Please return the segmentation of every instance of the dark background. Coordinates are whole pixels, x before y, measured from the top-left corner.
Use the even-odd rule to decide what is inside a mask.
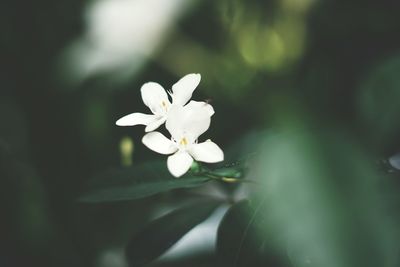
[[[2,0],[0,4],[0,203],[0,266],[125,266],[101,264],[101,254],[108,249],[122,248],[132,234],[144,225],[154,210],[162,203],[175,201],[169,194],[135,201],[95,205],[76,202],[90,177],[110,167],[120,166],[124,156],[119,149],[123,138],[133,143],[132,163],[161,158],[141,145],[142,127],[117,127],[114,122],[124,115],[135,111],[148,112],[140,97],[140,86],[147,81],[158,82],[168,89],[186,73],[202,73],[202,80],[194,95],[195,100],[211,100],[216,111],[208,135],[224,149],[248,132],[261,129],[270,129],[281,123],[286,113],[299,109],[304,111],[305,120],[313,120],[315,128],[347,133],[377,161],[390,157],[400,150],[400,4],[393,0],[335,1],[331,0],[205,1],[166,1],[141,13],[129,18],[129,9],[138,6],[126,4],[135,0],[111,0],[93,1],[59,0],[20,1]],[[102,10],[112,9],[119,4],[126,5],[125,12],[108,16],[100,12],[93,18],[88,15],[96,6],[113,2]],[[167,20],[157,20],[169,4],[176,9],[185,4],[185,9],[167,16]],[[105,60],[87,71],[81,66],[93,60],[89,54],[99,55]],[[97,22],[110,28],[97,31],[98,37],[89,31]],[[141,51],[156,43],[146,56]],[[131,31],[127,24],[137,25],[138,30]],[[81,55],[76,51],[79,45],[85,46]]]

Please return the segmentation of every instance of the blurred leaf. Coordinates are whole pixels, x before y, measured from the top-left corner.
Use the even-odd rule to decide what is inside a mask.
[[[275,244],[283,251],[287,249],[294,265],[314,267],[398,266],[398,241],[399,232],[395,227],[398,218],[388,216],[385,211],[385,202],[380,194],[383,189],[379,183],[382,178],[378,175],[373,162],[351,137],[331,130],[322,131],[313,124],[311,129],[299,123],[305,121],[304,117],[299,117],[297,113],[293,121],[289,120],[279,134],[265,136],[264,152],[260,158],[258,174],[265,180],[261,196],[265,198],[263,212],[267,221],[264,231],[274,235],[278,233],[284,235],[285,242]]]
[[[0,99],[0,121],[2,122],[0,125],[0,136],[2,140],[0,140],[0,144],[9,150],[15,151],[18,155],[21,151],[24,156],[26,151],[28,140],[28,134],[27,123],[23,113],[20,106],[16,102],[13,98],[1,96]]]
[[[179,188],[189,188],[199,186],[210,180],[209,178],[201,176],[195,176],[190,172],[179,178],[175,178],[167,171],[166,161],[157,161],[153,162],[148,162],[131,167],[112,170],[100,175],[91,181],[89,188],[90,188],[89,192],[83,195],[79,200],[83,202],[107,202],[125,200],[130,200],[142,198]]]
[[[400,170],[400,153],[398,153],[389,158],[389,162],[392,167],[398,170]]]
[[[31,162],[24,160],[17,156],[10,146],[4,147],[0,139],[0,209],[2,212],[2,219],[0,225],[1,244],[2,250],[0,254],[0,266],[3,266],[4,260],[16,258],[14,259],[18,261],[6,266],[29,266],[36,261],[41,263],[41,266],[51,266],[56,265],[59,260],[63,258],[65,254],[70,248],[60,232],[57,231],[56,225],[49,213],[49,208],[46,201],[47,195],[42,180]],[[75,260],[74,256],[68,255],[71,261]],[[57,242],[57,246],[53,245]]]
[[[367,133],[373,136],[378,145],[383,145],[400,144],[398,140],[398,136],[400,133],[400,126],[399,122],[400,112],[400,106],[399,102],[400,98],[400,56],[397,56],[386,61],[374,68],[361,85],[359,101],[359,107],[362,118],[366,123],[368,128]]]
[[[243,176],[243,172],[242,168],[238,167],[229,167],[225,168],[222,168],[216,169],[210,172],[210,173],[221,177],[236,178],[242,178]]]
[[[265,134],[265,131],[251,131],[246,134],[242,136],[232,144],[230,146],[225,153],[225,159],[223,163],[225,165],[234,165],[246,162],[249,158],[253,158],[260,150],[260,144],[262,139]]]
[[[259,212],[262,204],[261,202],[256,205],[247,200],[242,200],[231,207],[224,216],[219,226],[217,234],[217,252],[223,264],[230,267],[237,266],[275,266],[273,267],[283,266],[283,259],[279,258],[275,252],[267,243],[271,241],[265,236],[260,234],[260,227],[263,226],[262,218],[263,214]]]
[[[195,226],[205,220],[220,203],[216,201],[203,201],[174,211],[153,221],[145,227],[142,231],[135,235],[128,245],[126,251],[130,267],[137,267],[145,265],[159,257]]]
[[[242,136],[232,144],[230,146],[225,153],[225,157],[224,161],[217,165],[218,167],[211,172],[221,177],[222,176],[236,178],[245,178],[250,167],[250,163],[253,162],[256,157],[259,153],[260,149],[259,145],[265,133],[261,131],[250,131],[250,132]]]

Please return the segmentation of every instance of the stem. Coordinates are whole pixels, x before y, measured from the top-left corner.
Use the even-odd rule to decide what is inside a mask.
[[[250,183],[258,185],[260,184],[255,181],[247,179],[242,179],[230,177],[220,176],[214,175],[211,173],[206,172],[204,173],[200,173],[198,174],[203,175],[211,179],[217,180],[220,181],[227,183]]]
[[[257,185],[259,185],[259,183],[255,181],[247,179],[243,179],[231,177],[221,176],[215,174],[210,172],[210,170],[206,168],[204,168],[200,162],[197,162],[200,171],[195,175],[201,176],[202,175],[208,177],[208,178],[220,181],[227,183],[249,183]]]

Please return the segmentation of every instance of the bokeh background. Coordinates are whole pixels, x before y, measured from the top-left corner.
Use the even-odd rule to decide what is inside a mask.
[[[57,0],[19,1],[3,0],[0,4],[0,207],[0,266],[81,266],[118,267],[126,266],[123,250],[131,235],[146,224],[159,210],[179,203],[182,192],[174,192],[141,200],[103,204],[84,204],[77,201],[88,180],[103,170],[162,157],[146,149],[140,142],[143,132],[142,127],[117,127],[114,122],[122,116],[136,111],[148,113],[140,97],[140,86],[147,81],[156,81],[168,89],[186,73],[201,73],[202,79],[193,99],[211,101],[216,111],[207,136],[226,149],[251,132],[268,132],[261,139],[265,149],[255,176],[265,180],[284,169],[284,185],[274,180],[267,183],[274,191],[268,205],[277,220],[283,220],[273,232],[284,231],[302,223],[308,226],[291,235],[299,249],[313,235],[305,234],[315,226],[311,221],[315,214],[330,221],[345,217],[353,211],[344,201],[351,195],[356,199],[355,211],[365,208],[368,217],[381,201],[371,197],[377,188],[390,188],[393,192],[383,198],[389,202],[390,210],[384,215],[394,219],[398,212],[396,171],[387,159],[400,151],[400,4],[392,0],[335,1],[331,0],[196,0]],[[310,202],[322,204],[305,216],[301,207],[282,207],[283,203],[301,202],[309,192],[317,192]],[[398,266],[395,257],[366,255],[367,248],[356,252],[377,266]],[[352,221],[355,225],[339,233],[355,239],[345,244],[370,244],[363,232],[355,227],[357,221]],[[169,266],[217,266],[210,253],[206,253],[188,265],[179,265],[179,256]],[[379,220],[370,227],[380,229],[377,235],[395,236],[399,225],[393,220],[390,229]],[[358,195],[354,190],[371,181],[370,176],[379,177],[378,182]],[[396,247],[397,243],[386,243],[385,253]],[[324,212],[332,204],[339,212]],[[357,259],[352,266],[368,266]],[[337,192],[346,194],[339,202]],[[291,189],[303,190],[298,196]],[[377,240],[370,243],[383,248]]]

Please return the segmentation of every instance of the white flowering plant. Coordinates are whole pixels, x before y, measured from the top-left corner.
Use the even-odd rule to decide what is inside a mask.
[[[157,153],[168,156],[166,160],[151,161],[106,172],[94,179],[89,192],[80,197],[80,201],[94,203],[138,199],[169,191],[175,189],[188,189],[197,187],[211,181],[215,181],[224,184],[237,184],[250,181],[245,179],[246,165],[244,160],[234,160],[230,158],[224,163],[225,154],[221,147],[207,137],[203,138],[211,124],[211,120],[215,113],[214,109],[208,102],[191,100],[193,92],[199,84],[201,79],[200,74],[188,74],[173,85],[171,91],[166,91],[160,84],[153,82],[147,82],[142,86],[140,91],[143,102],[150,110],[152,114],[147,114],[135,112],[124,116],[116,121],[116,126],[131,126],[144,125],[145,129],[141,141],[144,146]],[[193,227],[208,217],[222,201],[229,202],[228,198],[224,199],[209,195],[201,201],[168,214],[150,223],[143,231],[133,238],[127,248],[128,260],[132,266],[142,266],[159,257]],[[150,241],[156,232],[169,238]],[[179,227],[166,231],[164,225],[181,225]],[[162,133],[163,124],[166,130]],[[153,242],[159,243],[157,248]]]
[[[121,118],[115,123],[119,126],[124,126],[145,125],[145,131],[147,132],[142,139],[143,144],[152,150],[160,154],[169,155],[167,162],[168,169],[173,176],[178,178],[187,173],[195,161],[199,162],[214,163],[221,162],[224,158],[224,154],[220,147],[209,139],[204,142],[199,143],[198,138],[210,128],[211,118],[215,112],[213,107],[209,103],[190,100],[193,92],[200,82],[201,74],[188,74],[182,78],[172,86],[172,91],[168,92],[171,98],[171,102],[163,87],[159,84],[154,82],[149,82],[144,84],[141,89],[141,93],[144,104],[150,109],[153,115],[138,113],[132,113]],[[169,133],[170,138],[155,130],[160,127],[164,123]]]
[[[125,249],[125,256],[130,267],[146,266],[156,260],[161,260],[185,239],[191,230],[201,223],[205,223],[222,209],[228,207],[215,223],[216,231],[213,251],[221,264],[216,266],[277,266],[282,267],[301,266],[380,266],[375,262],[364,261],[364,255],[394,240],[390,234],[389,221],[383,220],[378,224],[369,224],[385,217],[380,213],[386,202],[369,198],[376,195],[376,185],[381,177],[371,166],[362,149],[351,138],[333,131],[321,130],[315,134],[315,125],[304,110],[290,106],[284,113],[285,117],[274,130],[262,130],[238,139],[224,150],[206,135],[211,123],[211,119],[218,115],[218,107],[212,107],[209,102],[191,100],[193,92],[200,83],[201,74],[188,74],[172,86],[172,90],[168,92],[155,82],[146,83],[140,88],[143,101],[153,114],[131,113],[116,121],[117,126],[145,125],[141,140],[142,146],[167,157],[159,160],[130,165],[103,173],[94,179],[89,192],[81,196],[81,201],[95,203],[142,199],[154,196],[153,200],[163,193],[176,201],[172,211],[152,219],[129,239]],[[345,254],[356,246],[360,250],[344,265],[340,260],[331,265],[332,257],[324,256],[327,251],[335,251],[332,255]],[[374,239],[365,238],[369,243],[365,246],[359,242],[359,237],[366,237],[374,232]],[[395,155],[387,161],[395,168],[397,159]],[[385,232],[383,239],[375,239],[377,232]],[[342,184],[349,186],[352,190],[343,190]],[[165,205],[168,198],[163,198],[161,205]],[[381,254],[386,258],[386,251]],[[346,230],[355,226],[352,231]]]
[[[172,86],[172,92],[168,92],[173,100],[170,102],[167,94],[159,83],[150,82],[143,85],[141,89],[143,102],[148,106],[154,115],[150,115],[139,113],[134,113],[124,116],[115,123],[120,126],[131,126],[141,124],[146,125],[145,131],[149,132],[143,137],[142,142],[150,149],[161,154],[172,155],[168,157],[168,168],[172,175],[176,177],[180,177],[188,171],[194,160],[212,163],[221,162],[224,157],[223,151],[214,143],[210,140],[198,144],[198,137],[208,130],[214,110],[212,106],[205,102],[201,102],[191,101],[186,105],[200,81],[200,74],[188,74]],[[172,138],[169,139],[159,132],[153,131],[164,123]]]
[[[159,154],[166,155],[167,159],[134,164],[103,173],[92,182],[89,192],[81,197],[81,201],[95,203],[142,199],[153,196],[169,192],[168,196],[176,201],[174,210],[149,221],[142,229],[135,233],[126,246],[125,252],[129,267],[145,266],[169,253],[188,232],[213,214],[217,207],[228,207],[221,220],[216,221],[215,254],[221,262],[220,266],[347,266],[379,266],[378,261],[370,263],[364,256],[377,251],[391,242],[397,242],[396,235],[392,235],[389,225],[393,222],[384,213],[386,203],[384,199],[375,198],[381,191],[376,189],[382,178],[373,168],[363,149],[350,137],[334,131],[318,128],[307,111],[293,105],[278,116],[275,130],[263,130],[236,141],[229,147],[223,149],[205,135],[211,124],[211,119],[218,115],[218,107],[214,110],[210,103],[191,100],[193,92],[200,83],[201,74],[188,74],[172,86],[172,90],[168,92],[155,82],[146,83],[140,88],[143,101],[153,114],[131,113],[116,121],[117,126],[145,125],[145,130],[141,138],[143,146]],[[350,260],[347,255],[355,246],[358,250]],[[396,168],[396,155],[387,161]],[[335,255],[346,255],[346,264]],[[379,257],[387,257],[384,250]]]

